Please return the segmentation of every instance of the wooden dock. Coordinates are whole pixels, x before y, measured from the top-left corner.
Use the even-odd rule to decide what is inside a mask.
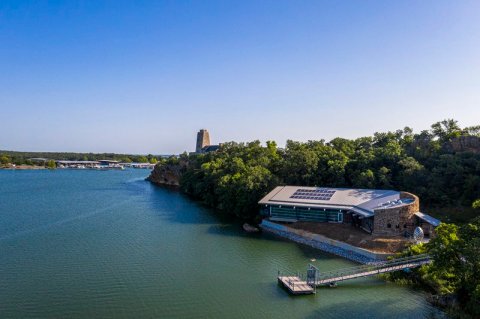
[[[279,283],[283,284],[283,286],[287,288],[291,294],[297,295],[302,294],[311,294],[315,293],[315,289],[311,286],[307,284],[307,282],[296,276],[279,276],[278,279]]]

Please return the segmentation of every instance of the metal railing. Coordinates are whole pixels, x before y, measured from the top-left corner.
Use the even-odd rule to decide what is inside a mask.
[[[413,256],[390,260],[391,261],[382,262],[371,265],[365,265],[346,268],[325,272],[319,273],[316,280],[317,284],[327,284],[331,282],[339,281],[373,275],[400,270],[408,268],[413,268],[430,262],[430,256],[426,255],[416,255],[418,256]]]
[[[333,283],[340,281],[375,275],[404,269],[417,267],[431,262],[430,255],[424,254],[423,255],[419,255],[400,258],[387,261],[379,262],[374,264],[357,266],[345,268],[324,272],[316,271],[315,284],[310,286],[317,286],[325,284]],[[296,277],[301,281],[307,282],[307,275],[303,273],[296,273],[282,274],[282,272],[278,271],[278,277]],[[288,283],[294,288],[295,282],[288,278]]]

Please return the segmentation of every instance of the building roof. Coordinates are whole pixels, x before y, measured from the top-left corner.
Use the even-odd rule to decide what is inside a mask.
[[[435,227],[439,226],[441,222],[441,221],[427,214],[425,214],[421,212],[418,212],[414,214],[422,220]]]
[[[374,216],[374,209],[386,208],[408,204],[413,200],[409,199],[400,199],[400,192],[391,190],[357,189],[338,188],[316,187],[294,186],[278,186],[258,202],[262,205],[279,205],[317,208],[350,210],[367,217]]]
[[[204,146],[201,150],[201,152],[206,152],[204,153],[213,152],[219,149],[220,146],[218,145],[206,145],[208,146]]]
[[[96,161],[83,161],[65,160],[57,160],[56,163],[68,165],[83,164],[97,164],[100,162]]]

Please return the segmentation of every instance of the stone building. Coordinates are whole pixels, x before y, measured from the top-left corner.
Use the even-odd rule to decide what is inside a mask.
[[[440,222],[434,218],[420,212],[419,198],[413,194],[391,190],[356,189],[294,186],[278,186],[258,202],[262,208],[262,215],[274,221],[293,222],[302,221],[338,223],[350,224],[372,234],[391,235],[411,235],[416,226],[421,226],[426,234],[433,234],[434,229]]]
[[[191,154],[191,155],[207,153],[217,151],[220,147],[221,144],[217,145],[211,145],[210,142],[210,136],[208,130],[204,129],[201,129],[197,134],[196,147],[196,151],[189,154]]]
[[[419,204],[419,198],[415,195],[405,192],[400,192],[399,196],[399,200],[402,201],[403,205],[396,205],[384,207],[381,207],[374,209],[373,225],[374,232],[378,234],[395,234],[407,231],[411,234],[417,225],[416,213],[420,211]]]
[[[204,129],[201,129],[197,134],[196,148],[196,152],[199,153],[200,153],[203,148],[207,146],[210,146],[210,136],[208,130]]]

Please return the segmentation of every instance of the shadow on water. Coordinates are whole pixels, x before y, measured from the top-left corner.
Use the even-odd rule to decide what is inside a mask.
[[[214,235],[232,237],[239,237],[251,239],[255,240],[268,241],[290,243],[295,243],[287,239],[275,235],[267,232],[262,231],[255,233],[249,233],[243,230],[242,226],[244,221],[238,219],[234,219],[231,223],[226,224],[226,223],[212,225],[208,228],[207,233]],[[308,250],[309,248],[314,251],[316,249],[303,245],[300,246],[305,246],[304,249]]]
[[[162,217],[166,218],[171,222],[185,224],[196,224],[211,225],[207,231],[209,234],[232,237],[242,237],[252,239],[265,241],[282,242],[296,246],[307,259],[315,259],[318,261],[336,258],[344,261],[344,259],[335,255],[327,253],[304,244],[294,242],[290,240],[268,232],[250,233],[245,232],[242,227],[244,221],[232,215],[229,215],[206,206],[181,193],[177,188],[159,186],[152,184],[147,181],[140,181],[148,184],[150,198],[147,202],[153,207],[154,211],[162,212]]]
[[[202,204],[186,195],[179,192],[178,189],[152,185],[151,198],[150,202],[156,212],[166,212],[169,221],[176,223],[203,224],[207,224],[211,225],[207,231],[210,234],[222,236],[237,237],[241,237],[264,240],[292,242],[288,240],[272,234],[263,232],[255,233],[248,233],[244,231],[242,226],[245,221],[233,215],[229,215]]]
[[[185,224],[195,224],[210,225],[207,229],[207,233],[212,235],[228,237],[248,238],[250,240],[269,241],[294,246],[306,260],[305,269],[291,269],[295,271],[305,271],[309,262],[315,265],[323,265],[323,261],[328,261],[329,269],[322,269],[322,271],[328,271],[340,268],[358,265],[357,263],[312,247],[308,245],[294,242],[290,240],[268,232],[252,233],[245,232],[242,228],[243,221],[236,217],[209,208],[181,193],[177,189],[158,186],[142,181],[143,182],[150,184],[149,189],[150,199],[148,203],[153,206],[154,211],[161,213],[161,218],[167,218],[169,222]],[[356,283],[354,281],[350,283],[343,283],[342,286],[347,287],[351,286],[355,287]],[[377,281],[381,283],[384,281]]]
[[[183,194],[176,188],[159,186],[146,182],[151,185],[149,193],[150,197],[148,201],[151,204],[154,211],[161,213],[163,217],[167,217],[169,221],[174,223],[189,224],[210,224],[214,225],[221,224],[226,226],[230,225],[234,226],[240,224],[240,220],[234,216],[227,215],[204,205],[188,197],[187,195]]]

